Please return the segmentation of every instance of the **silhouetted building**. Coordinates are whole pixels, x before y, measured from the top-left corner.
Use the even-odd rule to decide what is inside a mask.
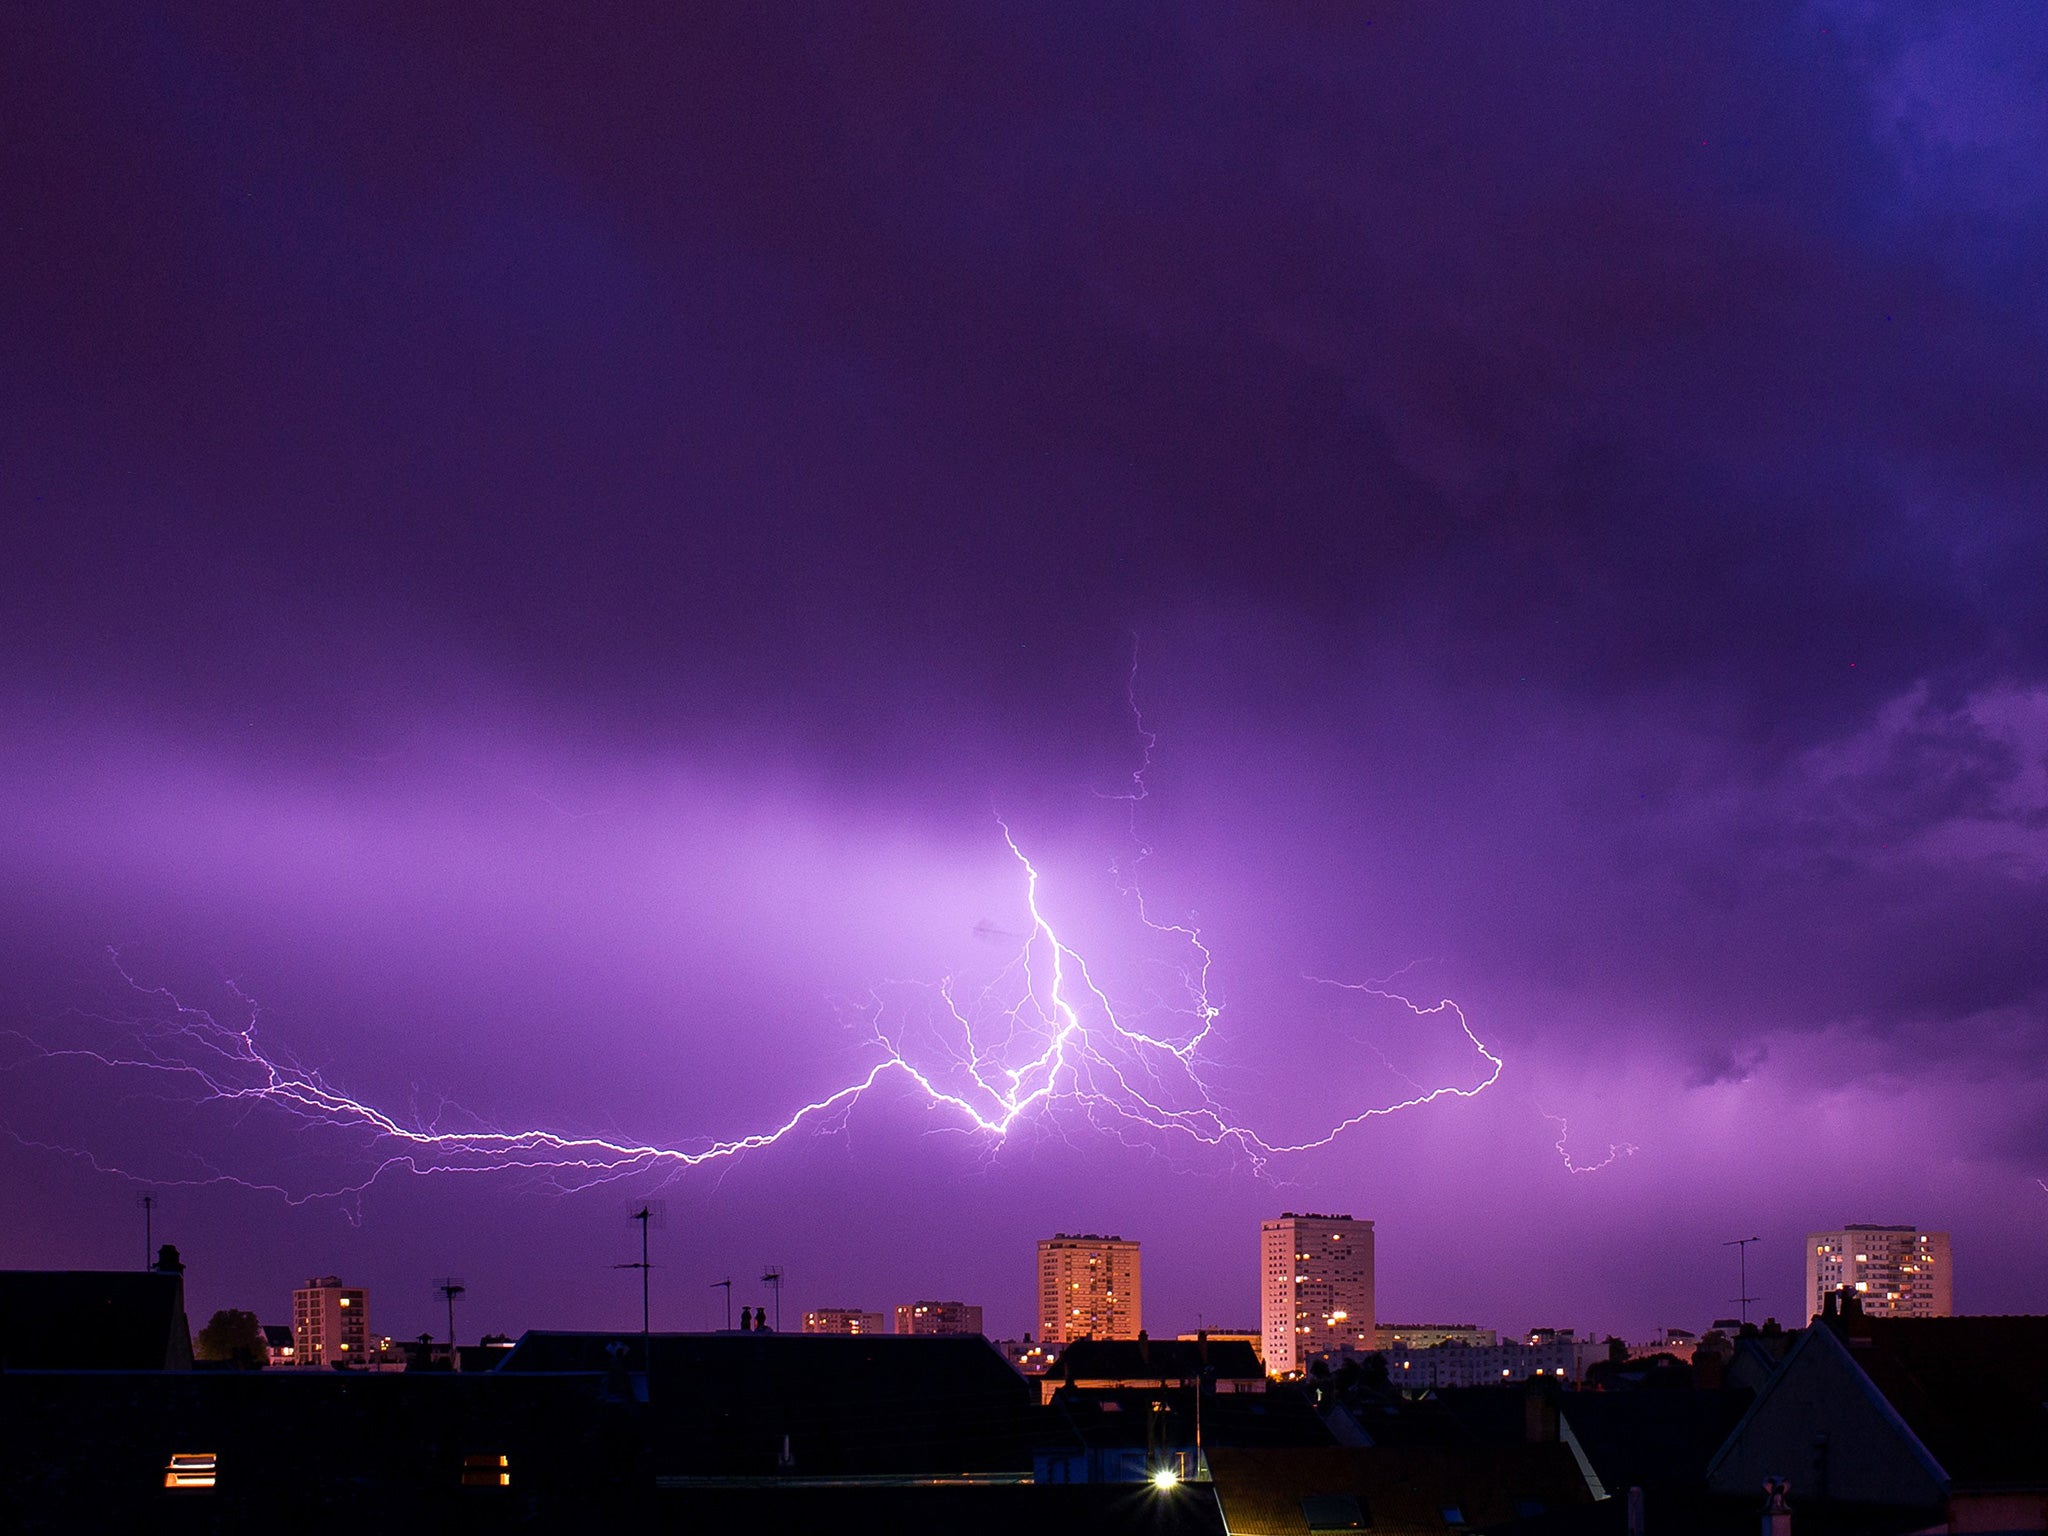
[[[1135,1339],[1142,1329],[1139,1243],[1116,1236],[1063,1233],[1037,1243],[1039,1339],[1049,1346],[1082,1338]]]
[[[1827,1294],[1842,1289],[1857,1295],[1866,1316],[1945,1317],[1954,1314],[1949,1234],[1902,1226],[1851,1224],[1840,1230],[1807,1233],[1806,1276],[1809,1317],[1820,1315]]]
[[[982,1337],[846,1336],[734,1332],[653,1335],[646,1343],[652,1369],[642,1380],[640,1334],[526,1332],[492,1375],[584,1373],[606,1376],[615,1399],[643,1406],[659,1428],[652,1472],[670,1478],[1020,1475],[1029,1470],[1034,1391]]]
[[[1373,1223],[1342,1215],[1285,1213],[1281,1218],[1261,1222],[1261,1317],[1265,1369],[1281,1377],[1300,1374],[1315,1357],[1346,1349],[1371,1351],[1377,1344],[1375,1321]]]
[[[193,1362],[189,1325],[184,1308],[183,1272],[175,1248],[165,1245],[156,1268],[146,1271],[0,1271],[0,1371],[188,1371]]]
[[[371,1354],[366,1289],[344,1287],[338,1276],[315,1277],[293,1292],[293,1339],[297,1363],[305,1368],[341,1364],[357,1366],[366,1364]]]
[[[1870,1517],[1864,1528],[2040,1532],[2048,1520],[2048,1316],[1865,1317],[1852,1306],[1805,1330],[1714,1459],[1707,1476],[1713,1490],[1731,1495],[1752,1493],[1765,1477],[1787,1477],[1795,1513],[1825,1508],[1891,1511],[1889,1518]]]
[[[1246,1328],[1208,1328],[1176,1335],[1180,1342],[1195,1342],[1204,1338],[1213,1344],[1229,1341],[1243,1342],[1250,1346],[1259,1358],[1263,1360],[1263,1335],[1258,1330]]]
[[[895,1310],[895,1331],[900,1334],[926,1335],[937,1334],[967,1334],[978,1335],[983,1333],[983,1308],[956,1301],[922,1301],[898,1306]]]
[[[1065,1346],[1049,1370],[1039,1378],[1042,1399],[1049,1403],[1060,1390],[1091,1391],[1180,1387],[1204,1381],[1215,1394],[1264,1393],[1267,1383],[1266,1371],[1249,1345],[1241,1341],[1153,1341],[1142,1335],[1136,1340],[1081,1339]]]

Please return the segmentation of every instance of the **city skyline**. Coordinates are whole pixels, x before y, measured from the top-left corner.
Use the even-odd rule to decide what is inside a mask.
[[[1279,1209],[1353,1210],[1375,1221],[1377,1305],[1391,1317],[1646,1335],[1738,1312],[1799,1320],[1807,1235],[1853,1214],[1952,1234],[1958,1311],[2028,1311],[2048,1272],[2048,537],[2044,148],[2024,61],[2048,50],[2048,15],[1816,5],[1725,14],[1596,4],[1029,14],[703,13],[625,0],[599,29],[560,14],[493,26],[420,8],[243,16],[178,4],[150,21],[63,5],[7,14],[0,196],[34,215],[0,238],[0,506],[0,1265],[125,1268],[154,1233],[185,1253],[194,1308],[275,1306],[309,1274],[367,1287],[386,1332],[444,1331],[434,1278],[463,1275],[462,1331],[638,1325],[717,1326],[725,1312],[970,1296],[1002,1334],[1031,1327],[1030,1243],[1084,1228],[1140,1239],[1154,1333],[1257,1317],[1256,1226]]]
[[[1139,1314],[1109,1337],[1135,1338],[1140,1329],[1163,1338],[1222,1334],[1235,1326],[1231,1316],[1146,1322],[1142,1314],[1142,1290],[1128,1282],[1138,1273],[1139,1241],[1118,1236],[1064,1233],[1035,1242],[1035,1276],[1028,1308],[1012,1323],[981,1325],[988,1310],[978,1303],[931,1301],[883,1306],[817,1305],[792,1296],[794,1331],[810,1333],[917,1333],[980,1332],[992,1339],[1047,1341],[1041,1330],[1048,1302],[1048,1274],[1055,1289],[1074,1277],[1067,1272],[1093,1257],[1104,1266],[1096,1291],[1124,1290],[1123,1317],[1135,1293]],[[1850,1224],[1843,1228],[1807,1233],[1804,1245],[1808,1311],[1796,1299],[1786,1312],[1773,1310],[1773,1297],[1752,1297],[1752,1324],[1770,1320],[1789,1328],[1801,1327],[1818,1315],[1827,1292],[1840,1288],[1859,1290],[1853,1273],[1846,1281],[1827,1269],[1826,1244],[1845,1235],[1863,1235],[1869,1264],[1861,1273],[1874,1278],[1908,1270],[1909,1294],[1889,1305],[1883,1293],[1859,1292],[1874,1315],[1958,1315],[1971,1309],[1954,1307],[1951,1250],[1947,1233],[1900,1224]],[[1481,1321],[1464,1323],[1406,1323],[1377,1314],[1367,1319],[1351,1349],[1424,1348],[1445,1338],[1480,1344],[1546,1329],[1576,1330],[1582,1341],[1621,1336],[1636,1344],[1676,1328],[1696,1333],[1724,1322],[1723,1315],[1663,1319],[1653,1326],[1617,1325],[1579,1315],[1584,1309],[1564,1308],[1571,1321],[1523,1315],[1505,1300]],[[369,1330],[367,1291],[330,1275],[295,1284],[283,1312],[303,1354],[313,1356],[304,1332],[309,1315],[325,1319],[322,1334],[340,1337],[334,1319],[349,1318],[349,1336],[359,1349],[379,1336],[409,1339],[424,1331],[439,1341],[446,1336],[446,1287],[436,1280],[430,1312],[407,1311],[421,1325]],[[1256,1294],[1249,1312],[1262,1326],[1246,1336],[1257,1341],[1277,1325],[1275,1256],[1295,1253],[1289,1239],[1304,1232],[1328,1244],[1336,1233],[1371,1250],[1374,1223],[1344,1215],[1290,1212],[1259,1220],[1256,1272],[1240,1276]],[[1331,1335],[1306,1350],[1304,1359],[1344,1345],[1337,1336],[1358,1325],[1347,1313],[1364,1297],[1373,1313],[1381,1313],[1372,1276],[1373,1258],[1368,1251],[1362,1274],[1327,1264],[1306,1264],[1310,1304],[1346,1304],[1344,1320],[1310,1317],[1307,1327]],[[668,1296],[657,1303],[656,1332],[708,1332],[731,1326],[721,1314],[723,1295],[693,1309],[684,1302],[671,1317]],[[463,1338],[516,1334],[530,1328],[555,1326],[555,1320],[500,1315],[471,1326],[466,1316],[458,1331]],[[269,1322],[270,1298],[244,1296],[228,1298],[207,1292],[191,1306],[200,1323],[214,1311],[238,1306]],[[747,1308],[761,1310],[763,1327],[772,1319],[774,1289],[735,1285]],[[1124,1254],[1121,1268],[1113,1271],[1106,1262],[1113,1250]],[[1066,1269],[1048,1263],[1049,1251],[1067,1261]],[[822,1292],[838,1294],[830,1281],[814,1282]],[[1261,1348],[1262,1357],[1273,1358],[1269,1338]],[[1725,1309],[1732,1322],[1738,1297]],[[1288,1292],[1298,1291],[1290,1268]],[[1911,1290],[1915,1271],[1925,1278]],[[722,1294],[723,1282],[707,1287]]]

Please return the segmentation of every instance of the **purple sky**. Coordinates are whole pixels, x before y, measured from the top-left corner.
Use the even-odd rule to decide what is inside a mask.
[[[440,1328],[435,1276],[467,1280],[461,1331],[637,1323],[632,1203],[658,1193],[656,1324],[709,1326],[782,1264],[786,1310],[963,1297],[1006,1334],[1030,1327],[1034,1238],[1084,1228],[1142,1239],[1150,1328],[1256,1324],[1256,1221],[1290,1208],[1375,1218],[1382,1318],[1646,1332],[1730,1313],[1744,1235],[1757,1314],[1798,1315],[1804,1231],[1858,1219],[1952,1228],[1962,1310],[2040,1311],[2048,1267],[2048,681],[2048,24],[2037,6],[1304,6],[943,12],[634,5],[460,25],[408,6],[12,10],[0,53],[0,1011],[0,1264],[135,1263],[145,1186],[190,1266],[191,1305],[286,1316],[291,1284],[330,1271],[371,1287],[380,1330]],[[156,987],[258,1043],[407,1130],[539,1129],[683,1151],[765,1131],[874,1068],[873,1001],[925,1011],[919,1061],[948,1061],[929,988],[997,986],[1030,916],[1004,824],[1040,871],[1039,908],[1131,1020],[1186,1043],[1189,946],[1139,920],[1200,926],[1218,1018],[1159,1101],[1218,1105],[1270,1147],[1433,1088],[1462,1090],[1266,1162],[1118,1117],[1106,1068],[1027,1109],[999,1141],[889,1072],[863,1101],[762,1151],[599,1185],[518,1169],[378,1174],[395,1141],[202,1091]],[[1500,1072],[1441,1014],[1332,985],[1393,976],[1417,1004],[1453,997]]]

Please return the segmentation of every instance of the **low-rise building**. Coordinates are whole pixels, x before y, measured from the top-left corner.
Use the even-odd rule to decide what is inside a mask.
[[[1383,1351],[1391,1384],[1404,1390],[1513,1384],[1540,1377],[1578,1384],[1593,1360],[1606,1358],[1605,1346],[1577,1338],[1572,1330],[1535,1329],[1528,1338],[1483,1345],[1448,1342],[1422,1349],[1397,1348]]]
[[[1379,1324],[1376,1329],[1377,1346],[1381,1351],[1397,1349],[1419,1350],[1432,1348],[1440,1344],[1451,1343],[1469,1346],[1492,1346],[1498,1342],[1496,1331],[1469,1324],[1390,1324]]]
[[[899,1334],[924,1335],[978,1335],[983,1333],[983,1308],[958,1301],[920,1301],[895,1307],[895,1331]]]
[[[808,1334],[847,1335],[875,1335],[884,1332],[883,1313],[852,1308],[820,1308],[804,1312],[801,1332]]]

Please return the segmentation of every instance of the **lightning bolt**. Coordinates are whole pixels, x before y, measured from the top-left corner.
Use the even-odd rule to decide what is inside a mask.
[[[1134,1146],[1197,1148],[1260,1174],[1274,1159],[1323,1149],[1363,1123],[1455,1098],[1473,1099],[1497,1083],[1504,1066],[1454,1001],[1419,1002],[1391,985],[1408,969],[1369,983],[1305,976],[1310,983],[1400,1006],[1417,1028],[1450,1027],[1475,1059],[1471,1081],[1429,1087],[1403,1075],[1379,1046],[1367,1045],[1386,1071],[1414,1091],[1391,1102],[1367,1103],[1308,1136],[1257,1132],[1232,1112],[1210,1082],[1223,1007],[1211,990],[1215,956],[1195,921],[1155,918],[1132,874],[1149,853],[1136,827],[1159,739],[1138,709],[1135,637],[1126,695],[1142,753],[1126,790],[1108,797],[1129,802],[1133,859],[1111,870],[1118,893],[1153,940],[1177,950],[1172,983],[1133,1007],[1114,999],[1082,951],[1059,932],[1042,896],[1042,874],[1002,818],[996,824],[1017,867],[1028,923],[1022,937],[983,923],[976,937],[1018,940],[1009,960],[984,981],[884,982],[851,1009],[867,1060],[847,1082],[763,1129],[735,1136],[670,1144],[542,1129],[500,1130],[444,1104],[431,1115],[404,1117],[363,1101],[261,1038],[256,1000],[229,982],[242,1022],[226,1021],[134,976],[111,951],[110,962],[139,1006],[124,1013],[68,1015],[94,1032],[91,1043],[55,1045],[6,1031],[21,1051],[0,1070],[72,1063],[121,1074],[148,1098],[223,1111],[237,1125],[263,1114],[282,1116],[299,1132],[337,1139],[355,1172],[342,1182],[251,1181],[194,1154],[188,1179],[118,1167],[87,1152],[13,1134],[21,1142],[80,1155],[96,1168],[162,1185],[237,1182],[290,1200],[353,1199],[389,1175],[516,1175],[562,1192],[642,1175],[674,1176],[767,1148],[804,1129],[842,1127],[855,1105],[889,1080],[919,1098],[946,1130],[998,1148],[1025,1127],[1064,1135],[1074,1118]],[[111,1030],[119,1046],[97,1044]]]
[[[1582,1164],[1575,1162],[1568,1150],[1569,1125],[1566,1117],[1547,1113],[1539,1109],[1538,1114],[1559,1127],[1559,1134],[1554,1145],[1568,1172],[1577,1175],[1596,1173],[1622,1158],[1635,1155],[1640,1149],[1636,1144],[1624,1142],[1610,1143],[1606,1156],[1596,1163]]]
[[[600,1135],[455,1123],[469,1118],[448,1107],[407,1118],[365,1102],[263,1039],[257,1002],[232,982],[241,1022],[219,1017],[133,975],[113,951],[112,966],[140,1006],[124,1014],[78,1014],[79,1022],[122,1033],[121,1046],[47,1044],[10,1031],[23,1050],[10,1067],[71,1061],[123,1074],[153,1096],[181,1104],[207,1104],[234,1116],[281,1113],[302,1131],[329,1133],[351,1149],[356,1175],[309,1189],[248,1179],[195,1157],[196,1171],[186,1179],[118,1166],[68,1147],[98,1169],[167,1185],[237,1182],[291,1201],[356,1197],[390,1175],[527,1175],[552,1190],[567,1191],[639,1175],[673,1175],[769,1147],[805,1127],[830,1128],[887,1078],[908,1085],[956,1131],[998,1146],[1027,1123],[1046,1128],[1070,1110],[1125,1141],[1210,1148],[1259,1173],[1275,1158],[1321,1149],[1368,1120],[1483,1093],[1504,1068],[1451,999],[1421,1003],[1379,982],[1307,981],[1401,1005],[1415,1022],[1451,1024],[1483,1067],[1471,1082],[1437,1086],[1352,1111],[1312,1136],[1263,1135],[1235,1117],[1205,1078],[1205,1051],[1224,1011],[1210,993],[1212,953],[1194,924],[1155,920],[1133,888],[1125,890],[1143,927],[1187,947],[1179,991],[1132,1011],[1115,1001],[1082,952],[1059,933],[1044,904],[1042,875],[1006,824],[998,822],[1019,872],[1029,928],[1006,966],[976,988],[949,976],[934,985],[887,984],[856,1010],[871,1059],[853,1079],[764,1128],[726,1138],[671,1144]]]

